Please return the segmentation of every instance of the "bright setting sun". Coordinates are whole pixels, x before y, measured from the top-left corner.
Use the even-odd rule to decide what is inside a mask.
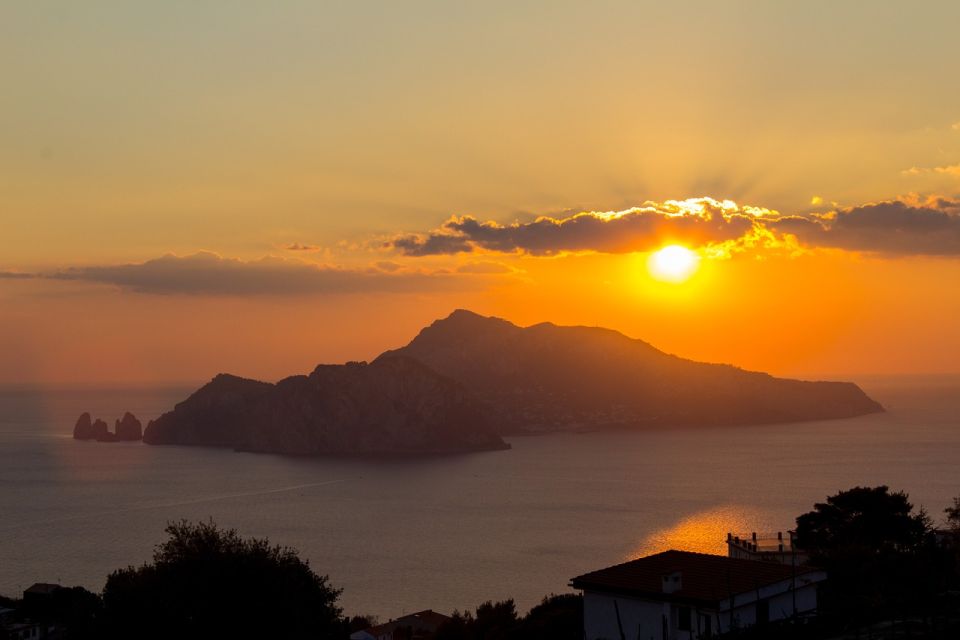
[[[694,252],[680,245],[669,245],[653,253],[648,260],[648,268],[651,275],[655,278],[662,281],[677,283],[685,281],[695,273],[699,265],[700,257]]]

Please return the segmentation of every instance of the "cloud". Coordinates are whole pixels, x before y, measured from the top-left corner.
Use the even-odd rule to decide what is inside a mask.
[[[395,262],[389,261],[379,261],[375,263],[375,267],[380,270],[386,272],[396,272],[404,267],[400,264]]]
[[[270,257],[249,261],[223,257],[207,251],[185,256],[169,255],[139,263],[97,266],[74,267],[36,276],[52,279],[106,284],[137,292],[156,294],[218,295],[263,295],[328,294],[368,292],[406,292],[441,289],[455,285],[450,276],[422,273],[389,274],[377,269],[355,270],[310,264],[301,261]]]
[[[38,274],[25,272],[4,271],[0,271],[0,279],[29,279],[38,277]]]
[[[431,233],[424,236],[410,235],[397,238],[388,243],[388,246],[398,249],[405,255],[414,256],[420,256],[450,254],[473,251],[474,247],[468,239],[447,233]]]
[[[679,243],[705,250],[705,254],[717,257],[751,249],[788,249],[791,253],[800,248],[837,248],[870,253],[938,255],[960,255],[960,201],[947,198],[934,198],[920,203],[903,199],[835,210],[827,214],[784,215],[774,210],[706,198],[697,198],[683,201],[647,202],[641,206],[617,212],[587,212],[558,217],[542,216],[532,221],[503,224],[491,221],[484,222],[470,216],[454,217],[432,232],[400,236],[387,243],[388,247],[410,256],[483,252],[546,256],[569,252],[627,253],[649,251],[670,243]]]
[[[949,175],[957,177],[960,177],[960,164],[956,164],[954,165],[948,165],[933,167],[914,167],[901,171],[901,174],[907,176],[913,176],[934,174]]]
[[[594,251],[608,253],[626,253],[651,249],[667,241],[695,244],[717,243],[735,239],[749,233],[754,226],[756,217],[776,213],[765,209],[750,207],[741,208],[731,201],[719,201],[708,198],[698,198],[682,201],[646,202],[642,206],[616,212],[586,212],[560,218],[543,216],[529,222],[505,225],[494,222],[482,222],[471,216],[453,217],[433,232],[400,236],[387,244],[406,255],[419,256],[468,252],[479,250],[537,255],[551,255],[563,252]]]
[[[922,203],[910,203],[900,200],[876,203],[841,209],[822,217],[787,216],[766,223],[771,230],[792,234],[804,245],[877,253],[901,255],[930,255],[953,256],[960,255],[960,201],[946,198],[935,198]]]
[[[284,249],[291,251],[303,251],[310,252],[319,251],[321,247],[314,245],[308,245],[295,242],[285,246]]]
[[[960,177],[960,164],[951,165],[938,167],[934,167],[933,171],[937,173],[953,175],[954,176]]]
[[[513,273],[514,270],[503,264],[495,262],[483,261],[485,262],[475,262],[464,264],[457,268],[457,273],[472,274],[482,274],[489,275]]]

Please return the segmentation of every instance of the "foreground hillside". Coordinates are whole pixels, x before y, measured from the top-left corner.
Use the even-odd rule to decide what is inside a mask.
[[[491,429],[481,405],[458,383],[439,375],[412,359],[398,358],[368,364],[320,365],[308,376],[293,376],[272,384],[222,374],[147,426],[143,439],[150,444],[174,444],[230,447],[241,450],[293,454],[433,453],[501,449],[507,446]]]
[[[665,353],[640,340],[632,339],[616,331],[591,327],[566,327],[545,323],[523,328],[506,321],[459,310],[427,327],[405,347],[382,354],[377,363],[397,357],[413,358],[463,385],[487,403],[492,420],[502,433],[524,431],[609,426],[739,424],[770,423],[845,418],[884,410],[855,384],[846,382],[811,382],[779,378],[726,365],[699,363]]]

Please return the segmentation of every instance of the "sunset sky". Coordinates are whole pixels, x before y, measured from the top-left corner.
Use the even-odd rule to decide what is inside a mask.
[[[92,0],[85,2],[3,2],[0,12],[0,383],[93,384],[203,381],[219,371],[272,380],[327,362],[368,359],[410,340],[421,327],[459,307],[529,325],[540,321],[608,326],[685,357],[789,375],[827,377],[960,372],[960,3],[956,2],[595,2],[404,3]],[[649,270],[650,254],[670,244],[692,249],[695,268],[688,277],[663,280]]]

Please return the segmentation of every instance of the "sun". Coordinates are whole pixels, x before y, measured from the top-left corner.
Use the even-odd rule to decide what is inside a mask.
[[[648,262],[648,270],[655,279],[667,282],[678,283],[688,280],[698,269],[700,258],[698,254],[680,245],[668,245],[650,255]]]

